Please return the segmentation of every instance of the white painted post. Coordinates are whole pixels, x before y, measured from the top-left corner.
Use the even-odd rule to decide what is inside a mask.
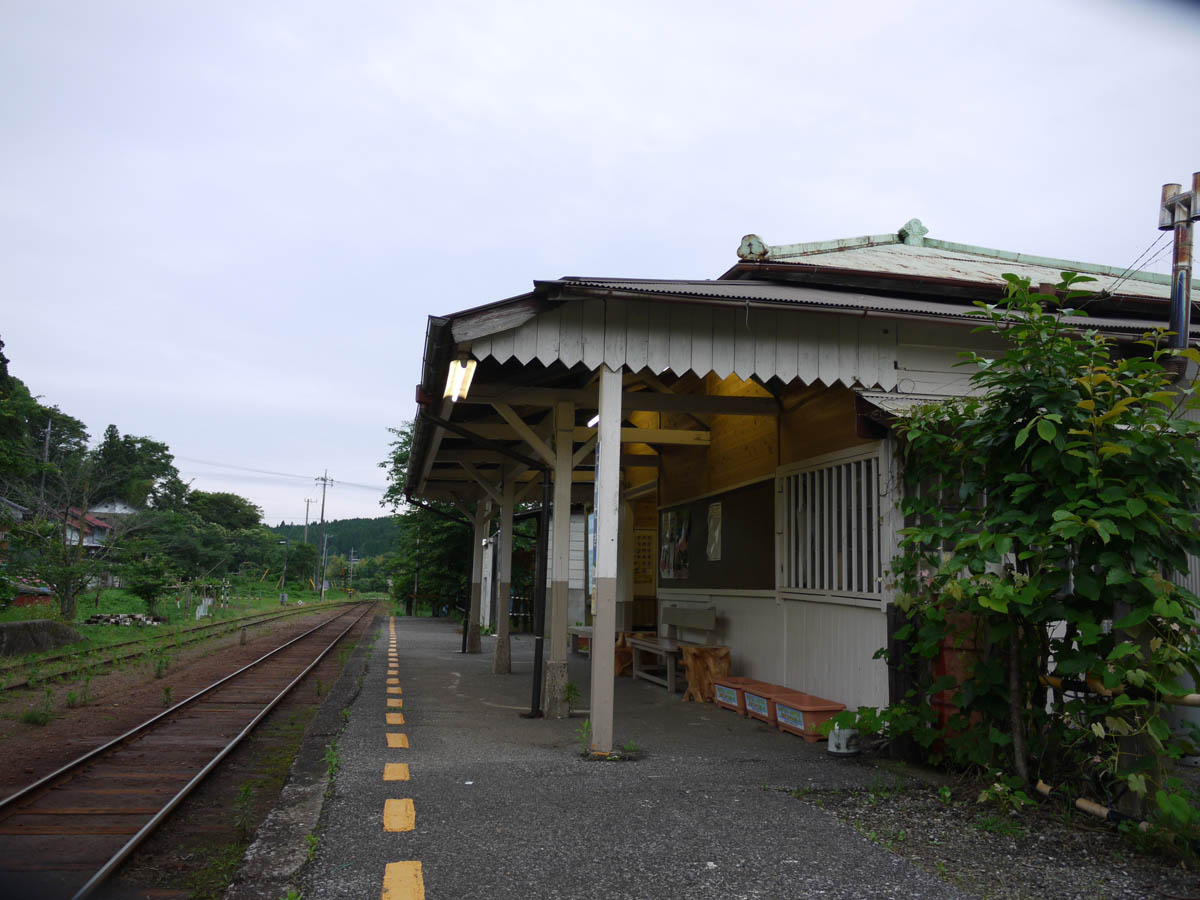
[[[554,407],[555,443],[553,522],[553,535],[550,614],[548,618],[549,654],[545,675],[544,711],[548,718],[563,718],[570,714],[566,701],[568,629],[567,615],[569,590],[570,520],[575,405],[568,401],[559,401]]]
[[[472,556],[472,572],[470,602],[468,621],[463,624],[467,631],[466,653],[481,653],[481,645],[479,624],[480,620],[482,571],[483,567],[483,542],[487,537],[486,528],[490,512],[490,502],[479,500],[476,504],[474,519]]]
[[[618,553],[620,492],[621,402],[622,377],[619,371],[615,372],[602,364],[600,370],[598,443],[595,481],[596,553],[595,609],[591,651],[591,750],[596,753],[611,753],[613,744],[614,690],[614,655],[618,565]]]
[[[499,559],[497,581],[497,637],[494,651],[493,670],[495,674],[511,674],[510,617],[511,569],[512,562],[515,479],[509,475],[504,478],[502,492]]]

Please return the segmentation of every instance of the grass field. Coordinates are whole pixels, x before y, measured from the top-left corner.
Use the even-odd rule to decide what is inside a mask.
[[[237,620],[253,615],[281,610],[280,595],[272,584],[231,577],[227,603],[223,604],[215,597],[207,616],[197,619],[196,610],[201,594],[194,588],[190,606],[182,592],[169,592],[159,601],[156,612],[168,622],[157,626],[82,625],[83,621],[95,613],[145,613],[145,603],[119,588],[88,592],[80,598],[77,619],[66,623],[82,634],[82,639],[58,649],[5,658],[0,669],[6,669],[15,664],[25,666],[38,663],[39,658],[69,653],[83,655],[117,644],[137,640],[145,643],[148,648],[176,646],[189,631],[201,625],[226,622],[233,628]],[[36,619],[62,621],[56,603],[11,608],[0,611],[0,623]],[[287,609],[295,609],[299,601],[307,608],[322,607],[318,593],[311,590],[289,590]],[[346,591],[331,590],[326,592],[325,606],[345,601],[350,598]],[[368,600],[377,595],[365,595]]]

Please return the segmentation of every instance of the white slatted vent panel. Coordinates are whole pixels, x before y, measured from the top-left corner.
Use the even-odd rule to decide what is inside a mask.
[[[879,599],[883,592],[882,577],[879,472],[879,460],[876,455],[792,472],[780,477],[782,525],[782,589],[786,589]]]

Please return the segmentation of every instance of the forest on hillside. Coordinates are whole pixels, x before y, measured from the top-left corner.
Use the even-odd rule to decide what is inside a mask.
[[[365,517],[329,520],[325,523],[329,554],[347,556],[353,551],[358,558],[376,557],[394,551],[398,544],[401,528],[397,519],[391,515],[372,518]],[[299,542],[303,539],[306,529],[303,524],[281,523],[270,530],[291,541]],[[314,521],[308,524],[308,542],[316,546],[320,543],[321,524]]]

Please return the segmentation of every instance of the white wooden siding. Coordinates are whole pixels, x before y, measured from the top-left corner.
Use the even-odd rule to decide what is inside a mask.
[[[876,609],[798,600],[779,600],[773,592],[747,592],[740,595],[672,589],[660,592],[664,604],[715,606],[718,619],[717,642],[731,647],[731,674],[748,676],[843,703],[849,708],[887,705],[888,686],[886,663],[873,659],[875,651],[886,644],[886,617]]]
[[[472,342],[471,352],[477,359],[493,358],[502,363],[514,358],[523,364],[536,360],[545,365],[558,361],[569,367],[581,363],[594,370],[603,362],[612,368],[707,375],[711,371],[723,379],[733,373],[743,379],[780,377],[786,383],[798,378],[806,384],[843,385],[891,390],[896,387],[897,327],[891,320],[811,312],[801,308],[749,309],[622,299],[568,301],[516,327]]]
[[[888,683],[886,663],[873,659],[875,652],[886,644],[886,617],[875,609],[816,602],[785,601],[783,605],[783,623],[787,636],[786,668],[784,682],[787,686],[846,704],[849,709],[864,706],[885,706],[888,701]]]

